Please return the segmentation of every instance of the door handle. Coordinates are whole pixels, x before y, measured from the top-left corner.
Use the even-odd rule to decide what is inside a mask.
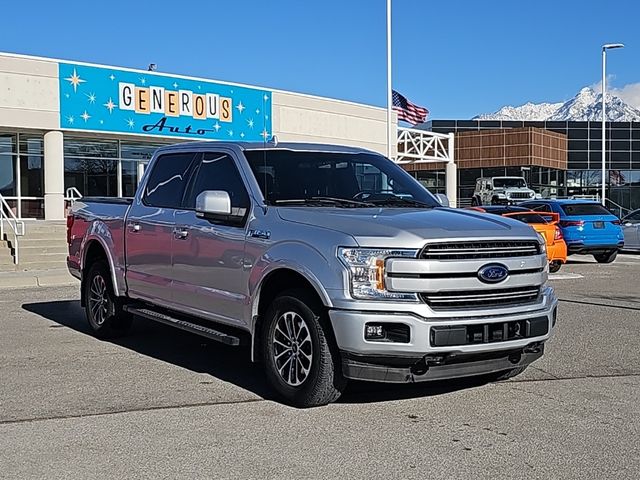
[[[131,233],[132,231],[133,233],[141,231],[141,224],[132,222],[127,224],[127,226]]]
[[[173,232],[174,236],[175,239],[182,240],[187,238],[189,234],[188,230],[179,228],[175,228]]]

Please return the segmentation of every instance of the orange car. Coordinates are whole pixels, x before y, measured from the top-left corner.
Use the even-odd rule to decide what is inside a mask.
[[[514,218],[530,225],[546,239],[547,255],[549,262],[549,271],[552,273],[558,272],[567,259],[567,247],[558,224],[559,222],[559,214],[555,213],[541,212],[535,212],[523,207],[511,206],[486,206],[482,207],[470,207],[474,210]]]

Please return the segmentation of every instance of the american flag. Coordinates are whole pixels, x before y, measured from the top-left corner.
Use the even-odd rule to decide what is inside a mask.
[[[412,103],[406,98],[395,90],[392,90],[392,100],[393,110],[398,111],[398,120],[403,120],[414,125],[424,122],[429,114],[429,110],[423,107],[418,106]]]

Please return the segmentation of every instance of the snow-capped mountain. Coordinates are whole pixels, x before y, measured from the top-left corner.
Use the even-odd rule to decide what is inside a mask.
[[[475,120],[552,120],[595,121],[601,120],[601,94],[586,86],[574,97],[565,103],[542,103],[538,104],[530,103],[516,107],[506,106],[491,114],[484,114],[474,117]],[[608,94],[606,100],[607,105],[606,113],[608,121],[640,121],[640,110],[626,103],[617,96]]]
[[[563,104],[563,102],[555,103],[543,103],[537,104],[529,102],[523,105],[515,107],[511,106],[505,106],[493,113],[479,115],[473,118],[475,120],[545,120],[556,112]]]

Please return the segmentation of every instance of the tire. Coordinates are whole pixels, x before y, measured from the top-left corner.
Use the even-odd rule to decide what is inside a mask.
[[[480,203],[479,203],[477,198],[475,197],[473,197],[471,201],[471,206],[478,207],[476,206],[480,206]]]
[[[560,270],[562,266],[562,262],[558,260],[554,260],[550,262],[549,263],[549,272],[552,273],[556,273]]]
[[[85,292],[85,313],[89,324],[95,336],[99,338],[113,338],[126,334],[132,324],[132,316],[123,310],[120,301],[115,296],[111,280],[110,270],[106,262],[100,261],[95,263],[89,268],[86,280],[84,284]]]
[[[269,382],[280,397],[293,406],[304,408],[326,405],[338,399],[346,387],[346,380],[342,374],[340,357],[323,306],[305,290],[290,290],[278,296],[270,306],[265,315],[262,331],[262,346],[263,362]]]
[[[499,372],[489,375],[491,381],[503,381],[514,377],[522,373],[526,370],[528,366],[519,367]]]
[[[617,255],[617,250],[613,250],[601,254],[597,254],[593,255],[595,260],[599,263],[611,263],[616,259]]]

